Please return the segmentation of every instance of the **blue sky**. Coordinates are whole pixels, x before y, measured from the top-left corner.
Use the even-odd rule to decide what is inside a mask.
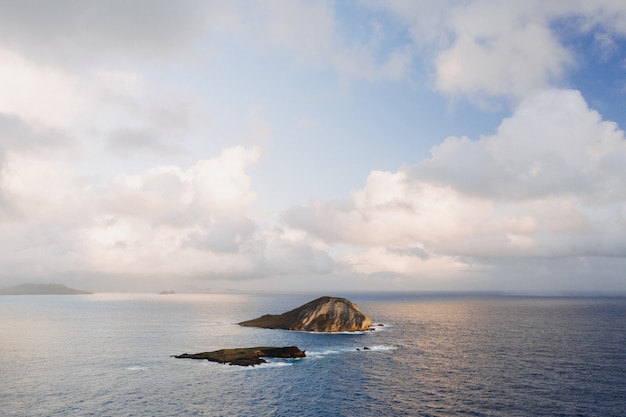
[[[0,2],[0,232],[2,236],[0,286],[26,282],[58,282],[95,291],[156,291],[167,288],[315,290],[325,292],[352,290],[496,290],[520,292],[626,291],[626,144],[623,129],[626,124],[626,5],[619,1],[529,1],[517,5],[506,1],[342,1],[88,2],[67,0],[52,3]]]

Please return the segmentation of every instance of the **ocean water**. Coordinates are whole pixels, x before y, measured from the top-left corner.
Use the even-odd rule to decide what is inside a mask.
[[[207,295],[98,294],[75,296],[0,296],[0,416],[15,416],[626,416],[626,298],[558,298],[345,294],[384,328],[360,334],[321,334],[240,327],[235,323],[267,313],[281,313],[311,300],[319,295]],[[176,354],[258,345],[297,346],[307,351],[307,358],[295,360],[272,359],[269,364],[248,368],[170,357]]]

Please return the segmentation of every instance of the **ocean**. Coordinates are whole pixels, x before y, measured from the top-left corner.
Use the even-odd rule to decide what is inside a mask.
[[[522,297],[426,294],[309,294],[283,295],[233,294],[109,294],[0,297],[0,416],[10,416],[626,416],[626,298],[560,297]],[[240,327],[236,323],[268,313],[283,313],[322,295],[346,296],[382,326],[375,331],[353,334],[322,334]],[[276,359],[257,367],[242,367],[171,357],[178,354],[263,345],[300,347],[308,357],[294,360]]]

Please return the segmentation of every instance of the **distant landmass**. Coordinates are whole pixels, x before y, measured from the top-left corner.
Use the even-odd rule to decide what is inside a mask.
[[[177,293],[173,290],[163,290],[158,293],[160,295],[170,295],[175,294]]]
[[[9,287],[0,288],[0,295],[68,295],[91,294],[91,292],[74,289],[61,284],[37,284],[27,283]]]

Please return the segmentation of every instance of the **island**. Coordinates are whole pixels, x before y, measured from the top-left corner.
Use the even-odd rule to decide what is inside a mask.
[[[263,357],[284,358],[302,358],[306,357],[305,352],[293,345],[288,347],[254,347],[246,348],[224,349],[215,351],[192,354],[185,353],[180,355],[175,355],[174,358],[185,359],[194,359],[207,360],[212,362],[227,363],[230,365],[249,366],[256,366],[267,362]]]
[[[371,330],[372,324],[371,318],[363,313],[358,306],[345,298],[325,296],[314,300],[297,308],[278,315],[267,314],[255,319],[239,322],[240,326],[317,332],[349,332]]]
[[[9,287],[0,288],[0,295],[71,295],[92,294],[91,292],[74,289],[61,284],[37,284],[27,283]]]

